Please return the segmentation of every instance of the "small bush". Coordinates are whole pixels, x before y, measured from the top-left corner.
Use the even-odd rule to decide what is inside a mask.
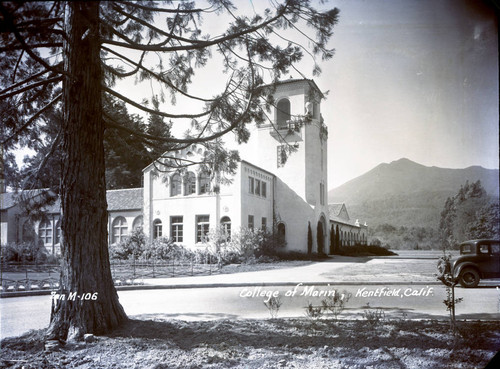
[[[264,305],[267,307],[270,313],[272,319],[278,318],[277,317],[280,308],[282,304],[281,298],[279,296],[277,297],[272,296],[268,301],[264,301]]]
[[[388,256],[397,255],[397,254],[381,246],[373,245],[355,245],[351,246],[344,246],[339,249],[339,255],[346,256]]]
[[[112,259],[125,260],[134,259],[132,258],[139,259],[142,255],[146,248],[147,239],[145,235],[141,229],[136,229],[125,240],[118,243],[110,246],[110,256]]]
[[[345,308],[345,306],[352,296],[352,294],[345,290],[341,294],[338,290],[334,290],[333,296],[329,296],[322,300],[323,310],[328,311],[333,314],[335,321],[341,312],[342,313]]]
[[[315,319],[319,318],[323,316],[323,308],[320,306],[315,306],[310,302],[308,302],[308,306],[306,306],[305,311],[306,316],[309,318]]]
[[[385,312],[381,309],[374,309],[369,307],[369,303],[368,306],[368,310],[365,310],[363,314],[362,315],[365,320],[369,323],[369,325],[373,327],[377,325],[385,319]]]

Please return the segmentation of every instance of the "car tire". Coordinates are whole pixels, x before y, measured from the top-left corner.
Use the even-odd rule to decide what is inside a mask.
[[[476,269],[472,268],[465,268],[460,274],[459,278],[459,282],[462,287],[467,288],[473,288],[478,286],[480,280],[480,276]]]

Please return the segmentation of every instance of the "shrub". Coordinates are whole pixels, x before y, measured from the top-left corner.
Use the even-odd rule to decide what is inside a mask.
[[[136,229],[125,240],[118,243],[110,246],[110,257],[113,259],[126,260],[134,258],[139,259],[145,251],[147,238],[141,229]]]
[[[315,306],[310,302],[308,302],[308,306],[306,306],[305,311],[306,316],[309,318],[316,319],[322,317],[323,313],[323,310],[321,306]]]
[[[377,325],[384,319],[385,319],[385,314],[383,310],[381,309],[374,309],[369,307],[369,303],[368,306],[368,310],[365,310],[363,314],[362,315],[365,320],[369,323],[369,325],[373,327]]]
[[[387,248],[375,245],[361,245],[357,244],[357,245],[341,247],[339,250],[339,255],[348,256],[386,256],[397,255],[397,254],[387,249]]]
[[[268,308],[272,319],[277,318],[278,313],[280,308],[282,304],[281,298],[278,296],[276,297],[272,296],[268,301],[264,301],[264,305]]]
[[[345,308],[346,304],[352,296],[352,294],[345,290],[341,294],[338,290],[334,290],[333,296],[329,296],[322,300],[323,310],[329,311],[333,314],[335,321],[338,316]]]
[[[284,246],[284,241],[280,239],[277,235],[255,228],[240,228],[237,232],[233,232],[229,237],[224,228],[220,227],[220,230],[211,230],[208,236],[207,247],[207,252],[218,258],[224,263],[244,263],[267,262],[275,260],[278,250]]]
[[[38,263],[42,263],[46,262],[49,255],[47,250],[42,243],[30,242],[23,242],[21,243],[10,243],[6,245],[1,246],[1,257],[2,261],[9,262],[20,262],[24,263],[26,262],[31,263],[33,262]]]

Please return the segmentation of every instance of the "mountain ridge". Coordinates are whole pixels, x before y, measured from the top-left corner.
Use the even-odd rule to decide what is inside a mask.
[[[476,165],[461,169],[449,168],[442,168],[435,166],[425,166],[405,158],[387,163],[381,163],[364,174],[328,191],[328,198],[330,203],[345,203],[352,218],[356,218],[366,222],[371,226],[387,223],[397,226],[417,226],[437,228],[441,211],[447,198],[456,194],[460,188],[467,180],[471,183],[480,180],[483,187],[490,196],[499,197],[499,169],[489,169]]]

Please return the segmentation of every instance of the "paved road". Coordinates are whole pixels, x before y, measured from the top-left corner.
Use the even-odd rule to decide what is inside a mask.
[[[369,308],[383,308],[387,317],[402,318],[404,312],[408,318],[423,319],[446,319],[448,314],[443,303],[446,293],[443,285],[392,285],[388,283],[379,285],[353,284],[346,285],[335,284],[330,287],[324,285],[298,286],[293,297],[285,295],[293,293],[295,286],[237,287],[211,288],[167,289],[119,291],[120,300],[129,316],[140,319],[172,319],[195,320],[257,318],[269,318],[269,313],[263,302],[266,294],[279,294],[283,304],[278,315],[280,317],[305,316],[305,305],[310,302],[317,306],[324,297],[314,296],[321,293],[325,294],[334,289],[350,292],[353,296],[347,305],[348,309],[341,316],[346,317],[362,318],[362,313]],[[1,325],[1,338],[18,335],[31,329],[40,329],[48,326],[50,310],[50,296],[33,296],[0,299]],[[464,301],[457,305],[457,318],[462,319],[491,319],[500,320],[500,291],[493,287],[470,289],[456,288],[456,297],[463,297]]]

